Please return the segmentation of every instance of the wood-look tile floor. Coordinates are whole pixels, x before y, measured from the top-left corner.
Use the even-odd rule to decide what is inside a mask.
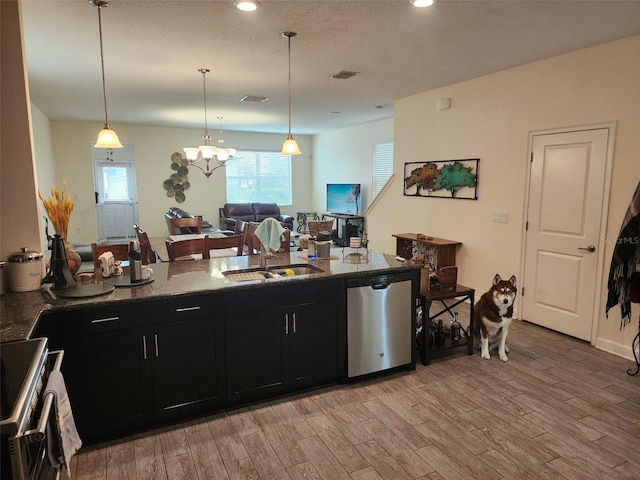
[[[509,362],[501,362],[494,353],[490,361],[482,360],[477,350],[471,357],[462,349],[410,372],[396,373],[360,383],[333,386],[137,435],[118,441],[83,449],[73,458],[72,479],[154,480],[253,479],[273,480],[324,479],[376,480],[385,479],[468,479],[490,480],[511,479],[640,479],[640,376],[626,375],[633,362],[600,351],[586,343],[521,321],[513,321],[509,336]]]

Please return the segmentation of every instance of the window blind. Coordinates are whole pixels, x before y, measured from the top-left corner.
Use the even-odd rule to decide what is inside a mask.
[[[233,159],[227,163],[225,168],[226,176],[227,202],[232,203],[259,202],[276,203],[280,205],[292,205],[292,189],[291,156],[285,155],[275,152],[245,151],[237,151]]]
[[[393,161],[394,157],[393,152],[393,142],[380,142],[373,145],[373,162],[372,195],[372,199],[374,199],[386,183],[393,173]]]

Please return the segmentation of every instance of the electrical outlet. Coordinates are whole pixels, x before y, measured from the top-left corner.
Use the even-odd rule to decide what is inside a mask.
[[[504,224],[508,223],[508,212],[500,211],[494,211],[492,214],[492,222],[497,223],[504,223]]]
[[[76,228],[76,233],[79,234],[81,233],[81,229],[79,228],[80,227]]]

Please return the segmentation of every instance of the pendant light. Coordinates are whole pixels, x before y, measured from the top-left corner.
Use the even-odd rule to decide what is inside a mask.
[[[215,148],[215,155],[219,163],[223,164],[229,159],[235,156],[236,149],[232,148],[224,148],[224,140],[222,137],[222,122],[223,116],[216,117],[219,121],[219,132],[218,147]]]
[[[101,18],[101,9],[110,5],[106,0],[89,0],[90,4],[97,7],[98,13],[99,30],[100,50],[102,77],[103,99],[104,103],[105,123],[104,127],[99,133],[95,147],[110,149],[123,147],[116,133],[111,127],[108,120],[105,74],[103,47],[102,25]]]
[[[205,130],[202,136],[203,144],[198,147],[184,147],[183,149],[187,157],[188,164],[200,169],[208,179],[213,171],[220,167],[224,167],[227,160],[235,155],[236,149],[226,149],[221,147],[224,142],[222,138],[222,127],[221,125],[222,117],[218,117],[220,124],[220,137],[218,141],[219,147],[212,146],[210,143],[211,137],[208,131],[207,106],[206,93],[206,74],[211,71],[208,69],[202,68],[197,70],[202,73],[203,79],[204,117]],[[218,164],[211,168],[210,161],[215,158]],[[204,168],[198,164],[203,159],[206,164]]]
[[[282,151],[282,155],[297,155],[302,154],[297,143],[291,133],[291,38],[298,34],[295,32],[286,31],[282,33],[282,36],[288,39],[288,134],[287,138],[283,144]]]

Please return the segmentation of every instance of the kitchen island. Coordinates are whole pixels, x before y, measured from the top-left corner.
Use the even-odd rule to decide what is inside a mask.
[[[413,306],[417,295],[418,270],[396,260],[395,256],[371,251],[364,263],[347,263],[337,251],[338,260],[320,259],[310,262],[300,252],[280,253],[268,265],[314,264],[324,270],[303,275],[244,281],[232,281],[222,273],[259,267],[259,255],[153,264],[154,282],[135,287],[117,288],[109,294],[81,299],[57,298],[54,292],[43,289],[34,292],[8,293],[1,300],[2,342],[32,337],[48,337],[50,350],[65,349],[64,372],[78,428],[86,444],[252,402],[341,381],[346,378],[346,279],[411,271],[414,288],[411,300]],[[407,319],[407,334],[413,338],[415,319]],[[411,363],[403,367],[415,368],[415,355],[413,351]]]

